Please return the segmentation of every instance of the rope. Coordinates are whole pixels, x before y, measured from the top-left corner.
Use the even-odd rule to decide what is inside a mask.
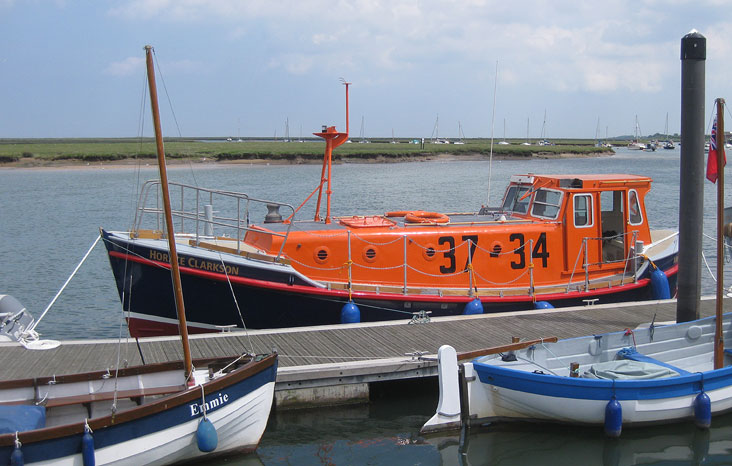
[[[557,373],[547,367],[544,366],[533,360],[532,360],[518,356],[517,355],[517,359],[530,364],[538,367],[543,370],[547,371],[553,375],[558,375]]]
[[[101,235],[96,237],[93,243],[74,270],[68,278],[61,288],[56,294],[52,300],[45,309],[41,315],[33,324],[28,330],[28,332],[33,331],[37,326],[53,305],[82,265],[85,261],[100,239]]]
[[[555,360],[560,361],[560,358],[553,353],[549,347],[547,347],[547,346],[543,339],[542,339],[540,345],[541,343],[542,348],[543,348],[550,354],[554,357]]]
[[[115,369],[115,378],[113,402],[110,409],[113,414],[117,412],[118,376],[120,365],[121,352],[122,332],[124,320],[124,309],[122,309],[122,313],[120,314],[119,331],[118,342],[117,357]],[[124,281],[126,278],[126,273],[123,280],[122,301],[124,304],[124,294],[125,296]],[[127,332],[127,336],[125,339],[125,347],[127,351],[129,340],[129,332]],[[125,260],[125,269],[128,262]],[[128,317],[130,311],[128,305]]]
[[[711,269],[709,265],[706,257],[703,251],[702,252],[702,257],[705,265],[711,277],[716,284],[717,281],[716,277],[714,274]]]
[[[475,273],[474,268],[472,262],[470,262],[467,267],[467,271],[469,272],[471,278],[471,282],[473,285],[474,290],[475,288],[475,298],[479,298],[478,293],[477,281],[475,279]]]
[[[247,353],[241,355],[237,358],[231,362],[215,373],[213,375],[210,379],[214,379],[220,376],[230,367],[235,364],[243,358],[251,355]]]
[[[203,415],[203,419],[206,420],[207,418],[207,414],[205,398],[204,384],[199,385],[201,389],[202,405]]]
[[[353,264],[353,261],[349,259],[344,265],[344,267],[348,268],[349,272],[348,283],[347,282],[348,290],[349,302],[353,301],[352,300],[352,285],[351,268]]]
[[[505,282],[493,282],[480,275],[477,271],[473,273],[475,273],[477,277],[478,277],[483,281],[491,285],[509,285],[517,281],[524,276],[528,274],[528,267],[527,269],[515,278],[512,280]]]
[[[354,263],[354,266],[359,267],[363,269],[374,270],[388,270],[401,269],[404,267],[404,263],[393,266],[387,267],[377,267],[369,266],[362,264]]]
[[[241,322],[243,328],[247,337],[251,351],[254,351],[254,346],[252,342],[246,325],[243,318],[238,301],[234,292],[232,284],[227,270],[221,254],[219,252],[219,258],[221,262],[231,294]]]
[[[355,233],[352,233],[352,237],[354,237],[363,243],[375,246],[386,246],[397,242],[401,242],[403,241],[402,237],[397,237],[396,239],[389,241],[381,243],[377,242],[373,242],[366,240],[359,236]],[[411,240],[409,240],[413,242],[415,241]]]
[[[294,263],[304,267],[316,270],[325,271],[334,271],[343,269],[343,265],[338,266],[334,267],[319,267],[310,265],[296,260],[296,259],[287,257],[291,263]]]
[[[154,48],[152,49],[156,64],[157,72],[160,77],[169,105],[175,124],[179,137],[183,137],[182,136],[180,129],[175,112],[172,105],[172,101],[170,98],[165,82],[159,62],[157,58],[157,55]]]

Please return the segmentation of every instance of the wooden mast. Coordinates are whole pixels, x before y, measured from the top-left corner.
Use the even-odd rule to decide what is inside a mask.
[[[724,170],[725,154],[724,121],[723,114],[725,101],[721,98],[716,98],[717,124],[716,137],[717,163],[717,264],[716,315],[714,355],[714,368],[719,369],[723,367],[724,345],[724,337],[722,329],[722,324],[724,284],[723,274],[724,260],[724,242],[723,238],[724,222]]]
[[[152,53],[152,45],[145,46],[148,82],[155,135],[162,194],[163,198],[167,235],[175,301],[179,323],[179,332],[181,336],[184,358],[186,381],[190,377],[192,369],[191,355],[189,345],[185,311],[175,239],[173,224],[165,158],[158,103]]]

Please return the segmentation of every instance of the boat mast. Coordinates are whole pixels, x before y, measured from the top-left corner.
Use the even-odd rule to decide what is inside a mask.
[[[332,191],[331,187],[332,153],[333,149],[346,142],[349,132],[349,87],[351,83],[341,79],[346,88],[346,133],[337,132],[335,126],[326,127],[324,124],[320,133],[313,133],[314,135],[325,139],[326,145],[324,155],[323,165],[321,173],[321,182],[317,191],[319,191],[314,221],[320,221],[320,207],[321,203],[323,186],[327,181],[326,196],[326,215],[324,219],[324,223],[331,224],[331,197]],[[363,132],[363,116],[362,118],[362,134]]]
[[[186,381],[191,376],[192,364],[188,336],[178,259],[176,247],[172,216],[163,142],[160,120],[152,54],[153,50],[152,46],[145,45],[148,82],[156,143],[159,169],[163,199],[168,242],[175,301],[179,323],[179,332],[181,336],[184,358]]]
[[[723,278],[724,258],[724,242],[723,238],[724,224],[724,170],[725,154],[724,121],[723,114],[725,101],[721,98],[716,98],[717,122],[716,140],[717,158],[717,231],[717,277],[716,300],[715,338],[714,351],[714,368],[717,369],[724,367],[723,361],[724,355],[724,337],[722,329],[722,325],[724,282]]]

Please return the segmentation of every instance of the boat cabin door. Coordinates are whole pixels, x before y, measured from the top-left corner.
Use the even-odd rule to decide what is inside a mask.
[[[596,201],[596,193],[583,192],[571,194],[569,205],[565,219],[565,272],[575,275],[584,271],[584,264],[588,264],[590,269],[596,269],[600,263],[601,247],[596,239],[599,235],[598,208]]]
[[[602,253],[602,262],[608,265],[617,264],[624,265],[624,260],[627,253],[627,236],[625,233],[625,209],[624,196],[626,192],[623,190],[614,190],[612,191],[601,191],[600,196],[601,247]],[[637,197],[636,199],[636,210],[637,208]]]

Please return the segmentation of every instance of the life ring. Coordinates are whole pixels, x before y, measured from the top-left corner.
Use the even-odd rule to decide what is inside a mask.
[[[405,215],[405,222],[410,223],[425,223],[440,224],[449,223],[450,219],[447,215],[441,213],[435,212],[416,211],[412,211]]]

